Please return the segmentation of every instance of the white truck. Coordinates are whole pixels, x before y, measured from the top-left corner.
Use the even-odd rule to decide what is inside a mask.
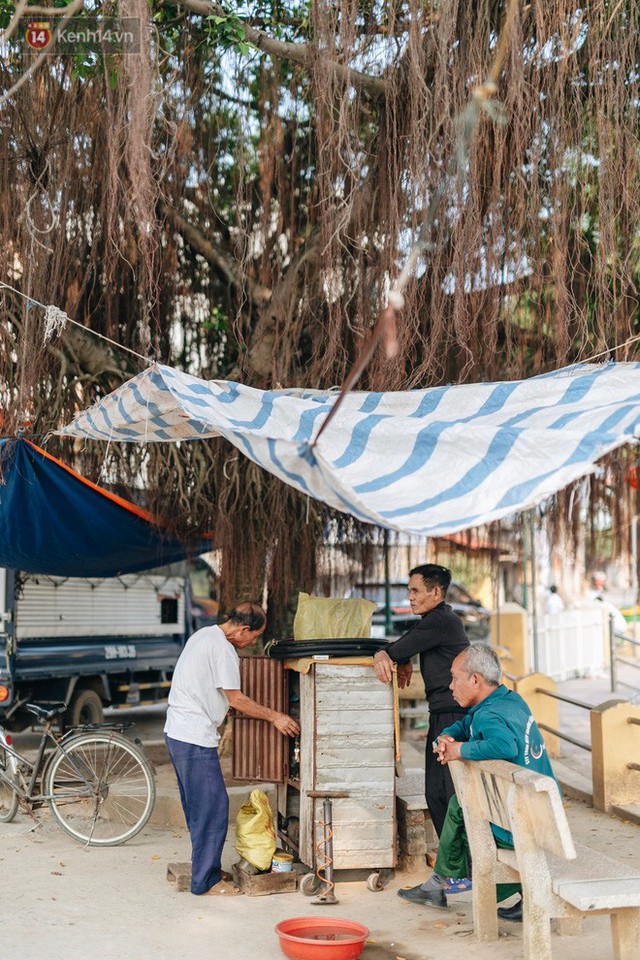
[[[102,721],[105,704],[121,707],[166,700],[174,666],[186,640],[194,629],[216,620],[217,606],[210,586],[213,578],[203,575],[204,560],[141,572],[106,578],[75,578],[25,573],[0,567],[0,720],[8,729],[21,730],[31,722],[23,707],[28,702],[64,701],[69,705],[64,720],[67,725]]]

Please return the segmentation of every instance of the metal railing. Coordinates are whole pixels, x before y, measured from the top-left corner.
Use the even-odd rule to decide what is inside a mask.
[[[538,722],[538,727],[543,730],[588,752],[592,752],[592,748],[591,744],[573,737],[542,722]],[[583,701],[575,699],[541,687],[536,687],[536,693],[541,694],[591,712],[593,705]],[[640,763],[632,762],[628,762],[626,766],[629,770],[640,771]],[[640,718],[630,717],[626,719],[629,724],[640,725]],[[615,640],[616,635],[614,631],[610,631]]]
[[[640,727],[640,713],[632,701],[627,702],[614,700],[603,703],[593,704],[539,685],[546,680],[535,673],[518,678],[502,673],[506,680],[513,680],[514,688],[528,702],[539,729],[586,752],[597,759],[589,764],[591,769],[578,779],[571,779],[581,771],[572,769],[570,762],[564,772],[565,784],[576,791],[578,796],[586,798],[590,795],[597,808],[627,817],[633,804],[637,804],[640,797],[640,778],[633,778],[633,785],[626,780],[626,770],[640,773],[640,762],[636,759],[629,761],[626,756],[619,756],[616,750],[611,750],[612,743],[621,738],[617,718],[621,715],[627,723]],[[565,722],[558,719],[558,710],[547,702],[540,702],[541,696],[548,697],[553,701],[567,704],[571,707],[587,711],[590,716],[589,728],[592,742],[588,742],[550,725]],[[639,751],[635,748],[629,752],[637,758]],[[617,716],[603,717],[612,710]],[[553,679],[548,677],[550,685],[555,686]],[[637,744],[637,737],[633,734],[633,743]],[[575,732],[584,733],[580,726]],[[549,719],[549,723],[545,723],[543,718]]]
[[[627,762],[627,769],[636,771],[640,772],[640,763],[632,762]],[[640,725],[640,718],[632,717],[627,717],[627,723],[635,725]]]
[[[619,642],[629,643],[635,648],[640,646],[640,641],[630,637],[625,634],[621,634],[615,630],[614,619],[613,615],[609,615],[609,634],[611,691],[616,692],[619,686],[625,687],[633,691],[640,696],[640,688],[625,681],[619,680],[617,672],[617,665],[622,664],[629,667],[640,668],[640,661],[634,660],[621,656],[617,651],[617,646]]]
[[[591,744],[573,737],[542,722],[538,722],[538,727],[543,730],[586,751],[591,752],[592,750]],[[575,699],[541,687],[536,687],[536,693],[542,694],[577,707],[591,711],[592,705],[583,701]]]

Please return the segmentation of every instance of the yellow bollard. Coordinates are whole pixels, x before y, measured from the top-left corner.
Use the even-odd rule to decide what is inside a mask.
[[[557,692],[557,683],[551,678],[541,673],[531,673],[516,680],[514,686],[515,691],[526,701],[536,722],[541,728],[549,758],[556,758],[560,756],[560,745],[558,737],[542,728],[542,724],[554,729],[559,730],[559,718],[558,701],[554,698],[538,692],[539,688],[553,692]]]
[[[491,616],[491,643],[496,649],[501,659],[503,670],[515,677],[520,677],[528,674],[531,668],[527,627],[527,610],[515,603],[507,603],[501,607],[499,613],[493,612]]]
[[[611,700],[591,709],[592,764],[593,776],[593,802],[595,808],[607,812],[622,806],[640,803],[640,772],[637,768],[640,764],[640,707],[623,700]]]

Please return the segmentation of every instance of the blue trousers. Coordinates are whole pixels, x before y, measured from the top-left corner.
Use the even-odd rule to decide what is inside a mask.
[[[204,747],[176,740],[165,735],[165,742],[177,776],[181,801],[191,839],[192,855],[191,892],[197,895],[204,894],[221,880],[221,858],[228,827],[229,800],[220,766],[217,749]]]

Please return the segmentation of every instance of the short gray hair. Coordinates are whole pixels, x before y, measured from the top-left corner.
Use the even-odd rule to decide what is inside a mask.
[[[501,664],[495,649],[486,643],[473,643],[461,655],[464,659],[464,666],[470,676],[475,673],[483,677],[488,684],[495,685],[500,684],[502,676]]]

